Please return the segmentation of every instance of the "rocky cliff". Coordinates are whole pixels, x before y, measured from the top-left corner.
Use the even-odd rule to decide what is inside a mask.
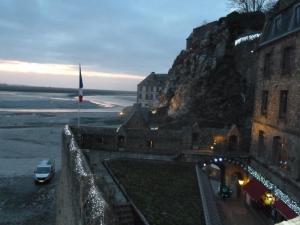
[[[257,46],[258,40],[247,41],[236,46],[235,41],[240,37],[255,33],[262,31],[265,18],[263,14],[259,13],[255,13],[241,14],[234,12],[225,17],[197,28],[195,28],[187,40],[187,47],[176,58],[168,74],[168,80],[161,107],[173,121],[200,121],[213,122],[225,124],[233,124],[244,125],[252,113],[254,93],[255,67],[256,61],[255,50]]]

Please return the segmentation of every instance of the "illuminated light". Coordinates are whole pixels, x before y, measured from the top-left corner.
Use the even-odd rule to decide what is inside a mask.
[[[125,113],[121,111],[119,114],[121,116],[125,115],[123,114]]]
[[[152,114],[156,114],[157,112],[156,108],[155,110],[152,110]]]
[[[214,146],[211,146],[210,149],[213,150],[214,148]]]
[[[218,162],[218,159],[216,158],[215,157],[214,162]]]
[[[300,207],[297,202],[291,199],[288,195],[284,193],[275,185],[267,179],[264,177],[250,166],[249,167],[248,165],[247,170],[251,176],[252,176],[260,182],[267,188],[273,192],[275,196],[285,203],[285,204],[297,214],[300,215]]]
[[[270,206],[268,205],[273,205],[275,203],[275,199],[276,200],[274,195],[270,193],[266,192],[262,197],[263,201],[264,204]]]
[[[204,163],[203,166],[206,167],[206,163]]]
[[[244,186],[245,185],[245,181],[243,179],[239,179],[238,182],[240,186]]]
[[[219,161],[222,162],[224,160],[221,158],[219,158]]]
[[[239,179],[238,182],[240,186],[245,186],[248,182],[249,184],[250,179],[248,178],[242,178],[244,179]]]

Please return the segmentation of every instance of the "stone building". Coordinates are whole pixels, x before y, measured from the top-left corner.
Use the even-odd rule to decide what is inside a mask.
[[[159,103],[159,99],[161,91],[164,89],[167,78],[167,74],[158,74],[154,72],[151,73],[151,74],[147,76],[144,80],[139,83],[137,87],[137,103],[141,104],[142,107],[147,107],[152,108],[158,105]]]
[[[265,177],[299,203],[300,199],[299,189],[300,187],[300,125],[300,62],[300,0],[292,0],[290,1],[282,1],[278,3],[276,11],[269,17],[265,27],[257,53],[259,59],[257,75],[255,100],[254,115],[252,129],[252,142],[250,152],[254,159],[252,165]]]

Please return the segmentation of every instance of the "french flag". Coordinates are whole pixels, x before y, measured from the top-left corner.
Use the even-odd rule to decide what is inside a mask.
[[[82,102],[83,100],[83,84],[81,70],[81,65],[79,65],[79,102]]]

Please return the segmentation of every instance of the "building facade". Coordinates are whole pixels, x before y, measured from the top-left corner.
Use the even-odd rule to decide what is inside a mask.
[[[277,187],[299,203],[300,201],[300,140],[300,0],[291,0],[289,1],[281,1],[282,3],[278,5],[277,10],[268,20],[263,34],[261,39],[261,43],[257,53],[259,58],[256,87],[254,115],[252,129],[252,142],[250,151],[253,158],[252,165],[265,177],[275,184]]]
[[[166,83],[167,78],[167,74],[159,74],[152,72],[151,74],[147,76],[144,80],[139,83],[137,87],[137,103],[142,105],[140,106],[144,107],[153,108],[157,106],[159,104],[159,100],[161,92],[164,88]]]

